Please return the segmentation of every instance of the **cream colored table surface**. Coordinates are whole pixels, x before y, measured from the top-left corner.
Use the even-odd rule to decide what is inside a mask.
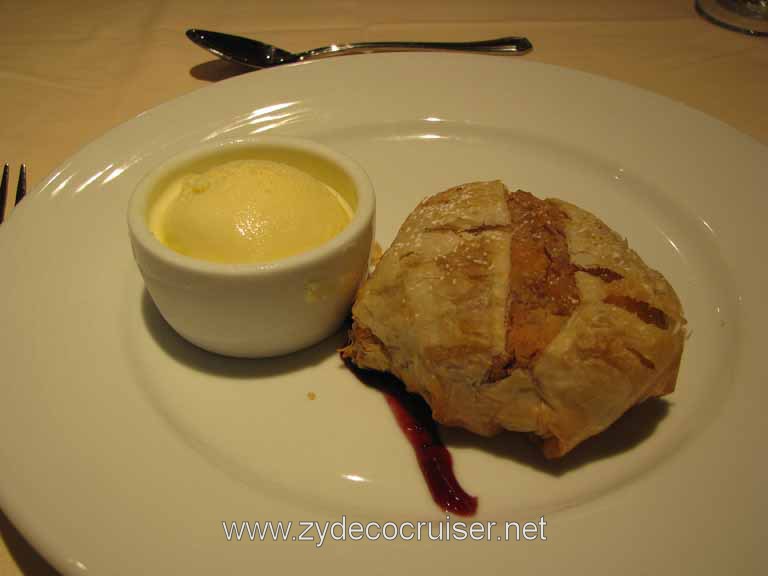
[[[0,161],[14,165],[27,162],[31,187],[89,141],[152,106],[246,70],[214,59],[184,38],[184,31],[191,27],[241,33],[290,50],[301,50],[337,42],[367,40],[468,40],[524,34],[532,40],[536,50],[525,58],[578,69],[620,80],[686,103],[768,144],[768,39],[754,38],[717,28],[696,15],[692,0],[471,0],[389,0],[371,3],[363,0],[297,0],[217,3],[199,0],[68,1],[4,0],[0,4]],[[46,575],[54,573],[1,514],[0,575]]]

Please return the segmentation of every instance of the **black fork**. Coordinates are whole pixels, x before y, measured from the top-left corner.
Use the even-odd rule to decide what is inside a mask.
[[[0,224],[4,221],[6,214],[7,197],[9,177],[9,165],[5,164],[3,169],[2,180],[0,184]],[[26,167],[23,163],[20,168],[15,197],[14,206],[18,204],[24,197],[26,193]]]

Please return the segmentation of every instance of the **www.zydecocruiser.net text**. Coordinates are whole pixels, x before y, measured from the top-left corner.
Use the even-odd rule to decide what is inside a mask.
[[[395,540],[414,541],[488,541],[511,542],[547,540],[545,532],[547,523],[543,515],[536,521],[519,522],[515,521],[497,522],[493,521],[469,522],[454,520],[449,516],[440,521],[397,522],[366,522],[350,521],[343,515],[339,521],[298,521],[221,521],[225,539],[234,542],[311,542],[319,548],[327,541],[391,541]]]

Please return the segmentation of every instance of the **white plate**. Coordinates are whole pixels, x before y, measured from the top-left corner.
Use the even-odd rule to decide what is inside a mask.
[[[761,413],[768,400],[762,366],[761,328],[767,324],[766,272],[758,252],[765,243],[767,148],[717,121],[669,100],[608,80],[516,58],[397,54],[343,58],[249,74],[195,92],[141,115],[83,149],[33,192],[0,230],[0,297],[8,304],[0,329],[0,504],[12,520],[60,571],[77,574],[218,574],[260,571],[332,573],[464,572],[633,574],[658,573],[721,574],[734,565],[747,574],[768,559],[762,542],[766,476],[761,443],[768,430]],[[543,196],[559,196],[595,212],[623,234],[648,263],[666,274],[683,301],[691,329],[676,393],[665,402],[646,403],[559,464],[548,465],[515,434],[486,441],[445,430],[461,483],[481,500],[476,521],[546,521],[545,541],[490,541],[348,541],[227,542],[221,521],[418,521],[446,519],[430,498],[411,451],[381,395],[346,372],[334,352],[339,337],[288,358],[248,362],[217,358],[186,345],[164,324],[145,293],[132,259],[125,222],[126,203],[135,183],[150,168],[190,142],[268,131],[316,139],[351,155],[368,170],[378,193],[378,239],[385,247],[418,199],[460,182],[496,178]]]

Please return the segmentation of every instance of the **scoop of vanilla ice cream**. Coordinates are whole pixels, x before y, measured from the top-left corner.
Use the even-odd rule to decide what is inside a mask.
[[[223,263],[254,263],[267,262],[297,254],[323,244],[341,232],[350,221],[352,214],[350,207],[336,191],[309,174],[289,165],[267,160],[237,160],[215,166],[200,174],[183,175],[173,181],[160,195],[150,218],[150,228],[159,240],[177,252],[196,258]]]

